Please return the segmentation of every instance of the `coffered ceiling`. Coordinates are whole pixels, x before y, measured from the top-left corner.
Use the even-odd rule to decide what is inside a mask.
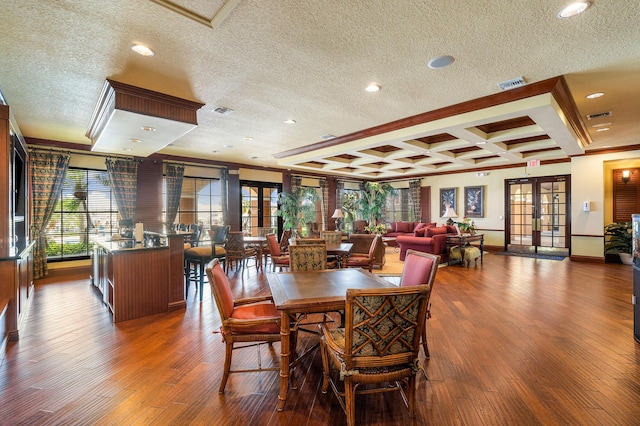
[[[569,0],[454,2],[418,0],[388,1],[369,0],[331,1],[165,0],[61,1],[24,0],[3,5],[3,23],[0,27],[0,87],[27,140],[47,145],[49,140],[88,150],[93,145],[86,135],[106,79],[205,105],[197,111],[197,127],[152,150],[173,158],[198,159],[366,178],[394,179],[412,175],[507,166],[533,160],[560,160],[592,150],[634,146],[639,143],[640,127],[640,2],[633,0],[595,0],[583,14],[560,20],[556,14]],[[449,54],[456,60],[445,69],[428,68],[429,59]],[[527,84],[504,92],[497,84],[521,76]],[[153,57],[139,56],[129,48],[139,42],[156,51]],[[372,81],[382,90],[371,94],[363,89]],[[121,140],[113,152],[125,155]],[[586,99],[593,92],[604,92],[604,97]],[[220,106],[234,111],[222,115]]]

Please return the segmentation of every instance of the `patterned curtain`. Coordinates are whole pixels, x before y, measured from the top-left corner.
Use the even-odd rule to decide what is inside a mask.
[[[135,160],[123,159],[113,160],[107,157],[106,165],[110,180],[112,191],[116,200],[117,208],[122,220],[134,220],[136,208],[137,184],[137,172],[138,162]]]
[[[302,179],[301,177],[293,176],[291,176],[291,192],[294,193],[299,189],[301,185]]]
[[[166,209],[166,224],[167,228],[172,227],[179,209],[185,165],[166,164],[166,175],[165,179],[166,183],[166,200],[167,204]]]
[[[47,243],[46,230],[58,199],[60,196],[71,156],[67,153],[40,152],[32,151],[30,158],[32,181],[32,214],[31,237],[35,239],[34,254],[34,280],[46,276],[48,271],[46,257],[46,251]]]
[[[223,225],[228,224],[228,177],[229,173],[227,168],[223,168],[221,171],[220,185],[221,189],[221,201],[222,207]]]
[[[322,225],[323,225],[322,229],[324,230],[328,229],[327,225],[328,223],[328,217],[330,214],[329,209],[329,205],[328,182],[325,178],[320,180],[320,185],[322,196]]]
[[[344,181],[340,180],[336,180],[336,209],[342,209],[343,198],[344,194]]]
[[[409,180],[409,186],[410,190],[409,192],[411,204],[410,206],[414,216],[413,221],[421,221],[422,216],[421,211],[421,179]]]

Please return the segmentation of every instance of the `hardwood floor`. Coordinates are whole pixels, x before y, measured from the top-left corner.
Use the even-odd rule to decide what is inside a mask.
[[[632,337],[631,268],[623,265],[603,265],[491,255],[476,267],[450,266],[439,270],[432,298],[432,318],[427,322],[431,359],[422,362],[430,379],[420,376],[418,382],[419,413],[416,424],[515,425],[640,425],[640,345]],[[20,341],[9,344],[5,361],[0,368],[0,424],[88,424],[345,425],[345,417],[333,395],[320,393],[321,364],[318,352],[296,371],[300,388],[289,391],[285,412],[277,412],[278,376],[273,372],[230,375],[225,396],[217,395],[225,349],[219,334],[212,334],[221,324],[207,284],[202,304],[191,288],[187,310],[114,324],[86,276],[38,282],[32,304]],[[356,402],[358,423],[364,425],[410,424],[399,396],[388,394],[359,397]],[[265,277],[249,267],[241,279],[231,273],[237,297],[268,293]],[[234,353],[234,365],[256,365],[255,347]],[[260,349],[263,366],[279,362],[278,344]],[[301,335],[301,345],[312,345],[314,337]]]

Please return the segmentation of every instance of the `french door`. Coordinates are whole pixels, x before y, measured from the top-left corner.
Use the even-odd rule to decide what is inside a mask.
[[[528,253],[540,253],[564,255],[570,255],[570,175],[557,176],[511,179],[505,181],[506,218],[505,251]]]
[[[279,183],[274,183],[241,181],[241,222],[242,230],[248,234],[254,236],[258,236],[258,228],[272,228],[279,235],[280,222],[276,212],[278,208],[278,195],[281,191],[282,185]]]

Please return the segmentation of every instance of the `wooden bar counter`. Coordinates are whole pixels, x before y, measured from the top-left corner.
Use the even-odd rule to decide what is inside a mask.
[[[103,294],[103,300],[113,315],[113,321],[118,322],[166,312],[176,309],[186,307],[184,292],[183,261],[183,237],[175,234],[170,235],[157,233],[160,238],[149,238],[146,243],[137,243],[129,239],[111,239],[107,237],[93,237],[92,282]]]

